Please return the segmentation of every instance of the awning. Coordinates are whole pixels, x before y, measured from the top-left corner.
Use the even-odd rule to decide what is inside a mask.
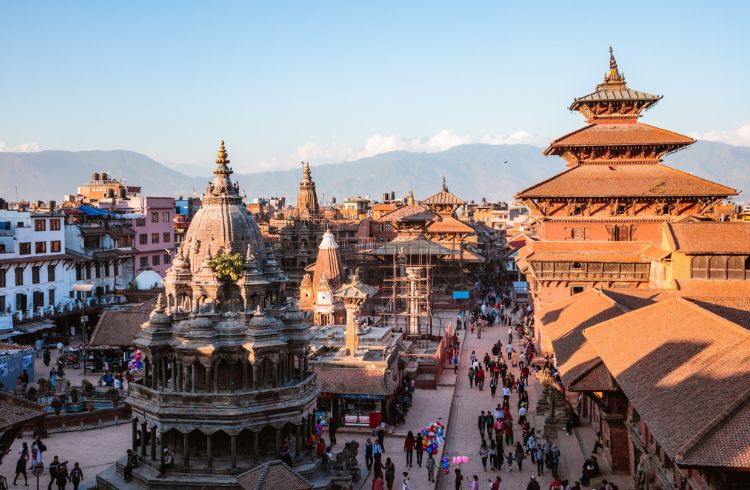
[[[0,334],[0,340],[6,340],[15,336],[21,335],[25,333],[24,332],[16,331],[6,331],[1,333]]]
[[[43,330],[55,328],[55,324],[50,320],[40,320],[27,323],[21,324],[15,326],[23,332],[20,333],[28,334]]]
[[[94,287],[94,285],[90,283],[77,283],[72,286],[73,291],[88,292],[89,292],[93,291]]]

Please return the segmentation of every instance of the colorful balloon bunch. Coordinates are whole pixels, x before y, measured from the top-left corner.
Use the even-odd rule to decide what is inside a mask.
[[[464,464],[469,462],[469,458],[466,456],[454,456],[453,459],[453,464],[456,465]]]
[[[421,431],[423,438],[422,442],[424,451],[431,455],[436,454],[438,451],[439,446],[443,441],[445,432],[445,428],[441,421],[437,421],[423,428]]]
[[[128,364],[128,370],[132,373],[144,370],[144,365],[142,361],[143,354],[142,354],[141,350],[137,349],[134,353],[131,354],[131,358],[132,358]]]

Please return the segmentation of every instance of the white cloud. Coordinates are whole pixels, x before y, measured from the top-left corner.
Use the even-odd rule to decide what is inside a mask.
[[[41,150],[40,144],[34,142],[22,143],[12,146],[0,140],[0,152],[37,152]]]
[[[393,151],[404,151],[424,153],[440,152],[459,145],[477,143],[496,145],[513,144],[533,144],[539,142],[537,137],[525,131],[521,130],[509,135],[486,135],[478,137],[466,135],[459,135],[447,129],[443,129],[432,136],[421,138],[407,138],[394,135],[385,135],[377,134],[369,136],[362,146],[349,145],[336,143],[324,144],[309,142],[297,148],[294,153],[292,159],[295,164],[300,161],[309,161],[314,164],[331,163],[353,160]]]
[[[697,132],[690,134],[691,137],[700,140],[714,141],[743,146],[750,146],[750,123],[740,125],[737,129],[727,131],[711,130],[704,132]]]

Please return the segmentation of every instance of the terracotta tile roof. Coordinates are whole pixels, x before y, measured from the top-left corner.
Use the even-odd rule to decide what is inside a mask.
[[[413,205],[406,205],[401,207],[381,216],[381,221],[394,222],[423,221],[430,221],[436,218],[437,214],[432,211],[428,208],[419,204],[415,204]]]
[[[436,233],[473,233],[475,232],[474,228],[451,216],[443,215],[445,216],[440,216],[440,219],[435,221],[428,225],[426,231]]]
[[[244,473],[238,477],[238,485],[244,490],[273,490],[277,489],[292,490],[310,490],[313,488],[312,484],[281,461],[277,460],[266,463]]]
[[[92,346],[132,346],[134,339],[141,330],[141,325],[148,320],[150,313],[154,310],[155,300],[151,300],[145,302],[131,305],[125,309],[107,309],[101,314],[92,334],[89,343]]]
[[[518,193],[515,198],[588,197],[642,197],[714,196],[721,197],[737,195],[736,190],[675,169],[662,164],[646,164],[642,165],[578,165]]]
[[[688,300],[730,321],[738,324],[750,330],[750,297],[744,295],[736,298],[718,297],[687,297]]]
[[[602,391],[617,390],[616,386],[608,372],[604,375],[597,367],[602,362],[583,336],[584,329],[625,313],[613,300],[594,288],[590,288],[581,293],[549,306],[540,311],[542,334],[550,338],[563,384],[571,390],[592,391]]]
[[[645,249],[641,251],[641,255],[648,259],[656,261],[660,261],[670,255],[671,251],[661,249],[661,248],[654,246],[650,246]]]
[[[553,141],[543,154],[549,155],[559,153],[561,149],[573,147],[604,146],[625,146],[651,144],[670,145],[676,149],[695,143],[694,139],[677,133],[645,124],[636,122],[637,123],[591,124],[563,136]]]
[[[526,248],[529,252],[524,258],[531,262],[575,261],[580,262],[612,262],[645,263],[649,262],[640,253],[649,246],[649,242],[636,242],[614,241],[601,242],[587,241],[535,241],[526,243]]]
[[[742,295],[750,298],[750,281],[742,280],[691,280],[675,280],[677,288],[682,296],[693,297],[736,297]]]
[[[22,424],[35,418],[43,416],[45,412],[41,405],[24,400],[18,399],[7,393],[0,393],[0,433],[18,424]]]
[[[314,363],[312,368],[317,375],[316,382],[323,393],[387,396],[393,394],[397,387],[396,383],[387,376],[383,369],[369,368],[365,366],[329,365]]]
[[[461,206],[466,202],[446,190],[443,190],[419,202],[427,205],[432,204],[436,204],[440,205],[445,204]]]
[[[702,222],[666,223],[668,239],[676,251],[688,254],[750,254],[750,222],[709,222]]]
[[[737,429],[750,427],[750,412],[746,408],[750,395],[750,331],[684,299],[676,298],[654,304],[604,322],[584,330],[584,335],[601,359],[668,455],[678,462],[699,466],[714,466],[750,469],[750,431]]]

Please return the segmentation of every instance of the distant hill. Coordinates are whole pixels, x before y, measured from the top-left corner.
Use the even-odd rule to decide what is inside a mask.
[[[542,148],[526,145],[493,145],[473,144],[458,146],[438,153],[390,152],[350,162],[314,166],[312,170],[319,196],[327,201],[334,195],[340,201],[349,196],[365,194],[378,199],[383,192],[393,190],[400,197],[412,189],[419,200],[439,190],[442,176],[446,176],[450,191],[467,200],[478,200],[482,197],[492,200],[508,200],[517,192],[535,183],[546,179],[566,168],[561,158],[542,156]],[[77,187],[87,181],[91,173],[105,170],[117,177],[125,177],[130,185],[140,185],[146,194],[171,196],[196,192],[201,193],[209,177],[190,177],[167,167],[139,153],[117,149],[117,151],[45,151],[34,153],[0,153],[0,197],[15,201],[17,184],[19,197],[30,200],[59,200],[65,194],[74,193]],[[750,148],[711,142],[700,142],[667,158],[667,163],[682,170],[739,189],[750,189]],[[294,202],[302,170],[288,170],[234,175],[250,199],[260,196],[287,196],[289,202]]]

